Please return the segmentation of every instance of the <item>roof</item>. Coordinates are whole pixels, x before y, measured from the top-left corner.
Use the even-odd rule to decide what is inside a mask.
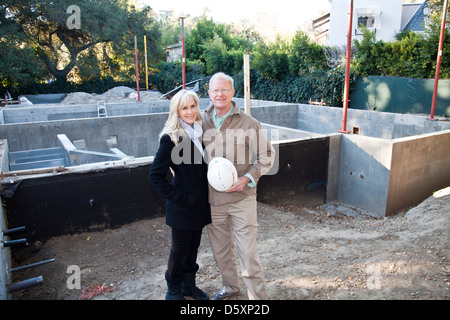
[[[424,31],[424,24],[423,26],[425,16],[424,9],[427,3],[422,3],[420,4],[403,4],[402,8],[402,12],[401,31],[407,30],[416,31]]]
[[[182,46],[181,42],[178,43],[170,45],[169,45],[165,48],[168,50],[179,48],[183,47]]]

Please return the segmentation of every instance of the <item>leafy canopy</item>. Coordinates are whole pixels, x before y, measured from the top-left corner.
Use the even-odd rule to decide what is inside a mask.
[[[17,44],[26,44],[26,47],[33,50],[35,55],[43,63],[50,74],[58,80],[66,81],[68,75],[78,63],[80,56],[97,46],[104,46],[100,51],[100,59],[108,61],[105,56],[109,57],[111,62],[118,58],[134,51],[134,35],[141,37],[145,34],[153,57],[161,58],[161,51],[158,46],[160,35],[159,31],[153,27],[153,19],[150,14],[150,7],[139,8],[130,0],[82,0],[76,1],[77,11],[67,9],[75,3],[71,0],[10,0],[0,6],[3,14],[0,26],[0,32],[2,36],[2,43],[10,43],[10,39],[17,39]],[[98,63],[97,54],[89,51],[86,58]],[[123,58],[122,64],[126,64],[130,62]]]

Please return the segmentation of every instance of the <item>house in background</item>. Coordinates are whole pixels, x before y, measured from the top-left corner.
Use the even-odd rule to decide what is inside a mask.
[[[314,37],[315,42],[321,45],[327,45],[330,21],[330,13],[327,13],[318,18],[314,19],[312,22],[312,26]]]
[[[360,26],[363,26],[375,32],[377,41],[382,40],[386,42],[395,40],[395,35],[406,30],[411,30],[415,32],[423,32],[426,13],[426,4],[423,0],[414,2],[401,0],[354,0],[353,5],[352,34],[352,39],[362,40],[362,31]],[[312,21],[315,36],[318,43],[325,44],[332,46],[346,46],[347,42],[348,23],[349,1],[337,0],[329,0],[330,4],[331,12]]]
[[[174,62],[181,59],[182,57],[182,43],[180,42],[177,43],[166,47],[166,62]]]
[[[402,15],[402,31],[406,30],[410,30],[416,32],[423,32],[426,27],[426,18],[428,14],[429,10],[426,3],[422,2],[423,3],[417,3],[403,4]]]

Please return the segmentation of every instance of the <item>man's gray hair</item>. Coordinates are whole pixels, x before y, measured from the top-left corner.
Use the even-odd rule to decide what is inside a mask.
[[[212,82],[217,79],[221,79],[227,81],[231,84],[232,89],[234,90],[234,81],[232,77],[222,72],[217,72],[219,73],[214,74],[211,78],[209,82],[209,87],[211,87]]]

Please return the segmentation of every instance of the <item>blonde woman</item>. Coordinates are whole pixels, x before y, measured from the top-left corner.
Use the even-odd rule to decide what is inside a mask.
[[[211,222],[210,208],[208,200],[207,166],[203,158],[203,149],[201,138],[203,132],[199,107],[199,99],[194,91],[182,90],[171,99],[169,117],[160,135],[160,145],[152,165],[149,176],[150,180],[160,194],[166,198],[166,224],[172,228],[172,244],[165,276],[168,287],[166,300],[185,300],[184,296],[190,296],[198,300],[208,300],[209,296],[196,286],[195,277],[199,267],[196,261],[203,228]],[[165,178],[169,169],[173,169],[174,177],[171,183]]]

